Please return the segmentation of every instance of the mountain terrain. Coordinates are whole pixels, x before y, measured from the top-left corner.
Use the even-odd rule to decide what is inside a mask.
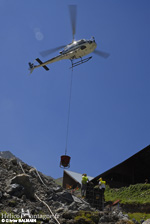
[[[12,154],[2,152],[0,159],[0,223],[6,223],[6,221],[14,222],[12,221],[26,223],[30,221],[42,224],[46,223],[55,224],[99,224],[101,223],[106,224],[127,224],[136,223],[128,219],[128,215],[123,213],[123,211],[115,205],[111,211],[110,206],[106,206],[104,210],[100,211],[97,209],[92,207],[86,200],[76,196],[76,193],[68,190],[63,189],[62,186],[58,185],[53,178],[45,175],[39,171],[25,163],[19,161],[13,154],[11,158],[2,158],[5,156],[9,156]]]
[[[14,155],[9,151],[0,151],[0,158],[11,159],[12,158],[16,158],[18,162],[22,162],[23,161]]]

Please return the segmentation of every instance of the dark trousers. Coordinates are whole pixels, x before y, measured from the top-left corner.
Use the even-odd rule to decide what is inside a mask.
[[[82,184],[81,187],[81,194],[82,198],[84,196],[86,196],[86,194],[87,184]]]

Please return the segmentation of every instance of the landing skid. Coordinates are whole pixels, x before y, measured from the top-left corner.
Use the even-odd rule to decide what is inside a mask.
[[[70,67],[70,69],[82,64],[89,61],[92,57],[91,55],[90,57],[83,59],[81,57],[81,60],[74,63],[72,59],[71,58],[72,67]]]

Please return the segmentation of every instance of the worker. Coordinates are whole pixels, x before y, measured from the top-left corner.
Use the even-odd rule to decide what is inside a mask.
[[[103,195],[104,194],[106,186],[106,181],[103,181],[102,177],[100,177],[98,181],[99,181],[99,186],[100,190],[102,190]]]
[[[88,179],[87,174],[83,174],[82,176],[81,187],[81,196],[84,198],[86,195],[87,184],[89,180]]]

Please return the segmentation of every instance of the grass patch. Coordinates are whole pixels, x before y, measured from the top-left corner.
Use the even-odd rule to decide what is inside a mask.
[[[58,185],[62,186],[62,182],[58,180],[54,180],[54,182]]]
[[[132,204],[134,203],[139,204],[143,204],[150,203],[150,184],[137,184],[135,185],[131,185],[128,187],[124,187],[117,189],[111,188],[108,186],[106,186],[105,196],[105,200],[108,201],[115,201],[119,199],[120,199],[122,204],[126,204],[127,203]]]
[[[98,224],[99,220],[99,213],[97,212],[92,212],[88,211],[90,212],[84,211],[80,211],[76,217],[75,218],[75,223],[80,224],[88,224],[86,223],[91,224]]]
[[[132,219],[134,218],[135,219],[140,223],[141,220],[145,220],[150,219],[150,214],[140,213],[128,213],[129,219],[133,220]]]

